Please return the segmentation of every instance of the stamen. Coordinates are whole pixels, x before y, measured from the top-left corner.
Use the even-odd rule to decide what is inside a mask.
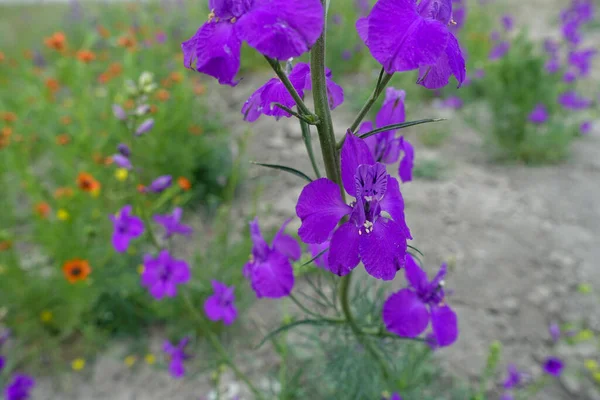
[[[234,23],[238,20],[236,19],[238,18],[235,17],[231,18],[230,22],[233,24]]]
[[[457,22],[452,19],[449,21],[449,25],[457,25]]]
[[[373,224],[372,222],[367,220],[368,221],[365,221],[363,225],[365,229],[365,233],[371,233],[373,230]]]
[[[208,22],[212,22],[216,17],[215,12],[214,14],[214,10],[210,10],[212,11],[208,14]]]

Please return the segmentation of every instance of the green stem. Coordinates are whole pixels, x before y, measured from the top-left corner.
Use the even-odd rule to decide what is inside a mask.
[[[303,100],[291,82],[288,77],[282,69],[280,63],[276,60],[265,56],[266,59],[271,66],[278,77],[284,85],[296,103],[297,106],[301,113],[309,117],[313,115],[303,101]]]
[[[205,327],[205,319],[196,310],[188,293],[184,292],[183,296],[187,306],[192,314],[200,323],[200,328],[209,341],[212,346],[219,355],[224,363],[233,371],[237,378],[244,382],[258,400],[263,400],[264,398],[255,386],[251,383],[249,379],[235,364],[230,357],[226,350],[217,337],[209,328]]]
[[[384,73],[383,68],[382,70],[378,82],[373,92],[370,97],[362,108],[352,124],[348,129],[354,133],[364,118],[368,113],[393,76],[393,74]]]
[[[317,178],[320,178],[321,176],[315,157],[313,149],[312,144],[310,129],[309,125],[305,121],[301,120],[299,121],[301,129],[303,140],[305,144],[314,172]]]
[[[325,37],[326,27],[324,27],[323,33],[315,43],[310,53],[310,64],[313,96],[315,109],[315,112],[319,119],[316,125],[321,146],[321,149],[327,177],[333,181],[339,184],[342,196],[346,195],[341,181],[341,176],[339,160],[330,110],[329,101],[326,84],[325,65],[325,47],[326,41]]]
[[[369,340],[364,337],[364,333],[357,324],[351,311],[349,300],[348,298],[351,281],[351,273],[342,278],[340,289],[340,301],[343,313],[351,329],[359,341],[378,363],[381,369],[384,378],[388,381],[391,376],[386,362],[378,351]]]

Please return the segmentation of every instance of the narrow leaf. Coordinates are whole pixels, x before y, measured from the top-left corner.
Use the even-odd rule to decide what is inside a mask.
[[[409,245],[407,245],[407,247],[415,251],[421,255],[421,256],[425,257],[423,253],[417,248],[413,246]]]
[[[312,263],[321,256],[327,251],[330,249],[328,248],[327,248],[323,250],[317,255],[310,260],[300,265],[300,267],[303,267]]]
[[[405,122],[404,123],[388,125],[365,133],[358,136],[359,138],[364,139],[379,133],[392,130],[400,129],[422,124],[434,122],[444,121],[444,118],[439,118],[437,119],[425,119],[413,121]]]
[[[324,319],[317,320],[315,319],[305,319],[303,320],[299,320],[289,324],[282,326],[271,332],[267,334],[255,348],[256,349],[260,348],[266,342],[278,335],[291,329],[296,327],[305,325],[320,326],[331,324],[332,325],[342,323]]]
[[[265,167],[279,170],[287,172],[292,174],[303,179],[307,180],[308,182],[312,182],[312,180],[309,176],[302,172],[296,169],[290,167],[274,164],[268,164],[264,163],[254,162],[251,161],[251,164],[257,165]]]

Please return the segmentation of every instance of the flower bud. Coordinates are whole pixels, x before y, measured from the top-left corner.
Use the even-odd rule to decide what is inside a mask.
[[[125,157],[130,157],[131,153],[131,151],[129,147],[125,144],[122,143],[117,146],[117,148],[118,152]]]
[[[136,115],[141,116],[146,115],[150,110],[150,106],[146,104],[144,104],[137,107],[135,113],[136,111]]]
[[[135,135],[138,136],[142,135],[142,134],[146,133],[152,129],[154,125],[154,121],[151,117],[140,124],[136,130]]]
[[[120,120],[123,121],[127,119],[127,115],[124,109],[120,106],[116,104],[113,104],[112,106],[112,110],[115,117]]]
[[[149,191],[156,193],[159,193],[167,189],[167,188],[171,186],[172,182],[172,177],[168,175],[167,175],[156,178],[151,184],[150,184],[146,190]]]

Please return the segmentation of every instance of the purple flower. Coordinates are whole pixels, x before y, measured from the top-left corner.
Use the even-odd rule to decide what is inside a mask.
[[[143,134],[146,133],[152,129],[154,125],[154,121],[151,117],[142,122],[138,127],[135,132],[135,136],[139,136]]]
[[[562,32],[563,36],[570,44],[575,46],[579,44],[582,40],[580,30],[579,32],[580,25],[579,21],[572,21],[567,23],[563,24],[562,28]]]
[[[228,287],[219,281],[213,280],[211,283],[214,291],[213,295],[207,298],[204,304],[204,310],[208,318],[212,321],[217,321],[222,320],[225,325],[229,325],[233,323],[237,316],[237,310],[234,303],[235,302],[234,287]]]
[[[512,17],[512,16],[507,14],[507,15],[502,16],[501,20],[504,30],[507,31],[507,32],[512,30],[514,26],[514,21]]]
[[[156,300],[160,300],[166,296],[171,297],[175,297],[177,293],[177,285],[186,283],[189,281],[191,273],[188,264],[183,260],[174,259],[170,255],[168,250],[162,250],[155,259],[150,255],[146,254],[144,257],[144,269],[141,278],[141,285],[149,289],[150,293]]]
[[[112,106],[112,110],[115,117],[120,120],[123,121],[127,119],[127,115],[125,111],[120,105],[114,104]]]
[[[396,392],[394,393],[393,393],[389,399],[390,400],[402,400],[402,397]]]
[[[590,133],[592,129],[593,125],[592,126],[592,121],[586,121],[580,124],[580,132],[582,135],[586,135]]]
[[[27,375],[15,375],[12,380],[10,384],[5,388],[5,400],[25,400],[30,399],[30,393],[35,385],[35,380],[31,377]]]
[[[548,119],[548,112],[546,106],[542,103],[538,103],[528,117],[529,121],[535,124],[541,124],[545,123]]]
[[[434,335],[440,347],[448,346],[455,342],[458,336],[457,315],[445,302],[444,284],[443,280],[446,274],[447,266],[443,264],[434,279],[430,283],[426,274],[417,264],[410,254],[406,254],[405,274],[410,286],[391,295],[386,301],[383,307],[383,319],[387,329],[400,336],[407,337],[417,337],[425,330],[431,321]]]
[[[181,44],[185,68],[193,68],[202,73],[215,77],[222,84],[235,85],[234,79],[239,69],[241,46],[243,40],[264,55],[281,60],[297,57],[308,51],[321,34],[324,24],[324,12],[320,0],[209,0],[210,13],[207,22],[202,25],[193,37]]]
[[[577,77],[576,73],[574,71],[570,70],[564,73],[562,80],[566,83],[572,83],[576,81]]]
[[[303,188],[296,206],[296,212],[302,222],[298,233],[303,242],[310,244],[318,244],[329,240],[332,231],[327,269],[340,276],[346,275],[362,261],[368,273],[377,279],[392,280],[404,263],[407,246],[406,242],[411,236],[404,217],[404,203],[397,180],[387,174],[384,164],[376,163],[366,143],[348,132],[341,153],[341,165],[343,186],[348,193],[356,199],[349,205],[344,203],[338,185],[325,177],[314,181]],[[350,220],[337,227],[338,221],[348,215]],[[381,212],[386,212],[391,218],[384,217]]]
[[[515,400],[513,395],[508,392],[504,392],[501,396],[499,400]]]
[[[1,356],[0,357],[0,374],[3,369],[5,365],[5,358]]]
[[[557,57],[552,56],[545,64],[545,69],[548,73],[553,74],[559,71],[560,69],[560,62]]]
[[[130,148],[125,144],[122,143],[117,146],[117,148],[118,152],[125,157],[129,158],[131,154]]]
[[[273,239],[271,246],[269,246],[262,236],[257,217],[250,224],[250,233],[253,244],[252,253],[249,261],[244,267],[243,271],[245,276],[250,282],[253,290],[258,298],[266,297],[269,298],[279,298],[287,296],[292,291],[294,284],[294,277],[292,265],[289,260],[298,260],[301,255],[301,248],[295,239],[289,235],[285,234],[285,228],[290,220],[287,220],[282,226]]]
[[[329,250],[330,242],[326,241],[317,245],[313,243],[308,245],[308,249],[311,254],[313,258],[318,256],[320,256],[313,261],[318,267],[329,270],[328,261]]]
[[[144,230],[144,225],[141,219],[131,215],[132,209],[132,205],[126,205],[121,209],[117,215],[111,215],[110,218],[113,223],[114,230],[112,238],[112,242],[114,249],[118,252],[125,252],[127,249],[131,240],[137,238],[143,234]]]
[[[544,42],[544,48],[546,52],[553,56],[557,53],[560,47],[560,44],[555,41],[551,39],[546,39]]]
[[[506,41],[502,41],[495,45],[491,50],[488,56],[488,59],[492,61],[495,60],[499,59],[505,56],[506,54],[510,49],[510,42]]]
[[[556,377],[560,376],[564,367],[563,361],[556,357],[551,357],[547,358],[544,364],[544,372],[548,374]]]
[[[279,103],[289,108],[293,108],[296,103],[279,78],[272,78],[266,83],[254,92],[245,103],[241,110],[245,120],[249,122],[254,122],[263,114],[269,116],[273,116],[278,120],[282,117],[291,117],[291,114],[274,105],[274,103]],[[310,66],[306,63],[297,63],[291,71],[288,77],[290,81],[300,96],[304,98],[304,90],[311,90],[312,87],[310,73]],[[329,99],[330,108],[334,109],[343,102],[344,96],[343,89],[331,79],[332,73],[327,67],[326,72],[326,83]]]
[[[156,193],[160,193],[162,192],[171,186],[172,182],[172,177],[169,175],[165,175],[157,178],[146,188],[146,191],[148,191]]]
[[[121,154],[116,154],[112,156],[112,158],[113,162],[120,168],[131,169],[132,167],[131,161],[126,157]]]
[[[568,63],[575,68],[576,68],[580,76],[584,77],[588,75],[590,71],[593,58],[596,56],[597,52],[595,49],[586,49],[588,50],[574,51],[570,51],[568,58]]]
[[[172,376],[177,379],[182,378],[185,374],[184,361],[192,357],[185,352],[185,348],[189,342],[189,337],[184,337],[176,346],[171,344],[169,341],[165,341],[163,345],[163,351],[170,357],[169,371]]]
[[[524,374],[519,371],[514,364],[509,364],[507,368],[507,377],[502,385],[506,389],[511,389],[517,387],[523,383]]]
[[[435,334],[432,332],[428,332],[425,336],[425,344],[429,347],[431,351],[435,351],[436,350],[440,347],[437,341]]]
[[[448,108],[456,110],[462,108],[464,104],[463,100],[460,97],[456,96],[450,96],[442,102],[442,106]]]
[[[166,41],[167,37],[165,33],[163,32],[159,32],[155,34],[155,39],[158,44],[164,44]]]
[[[560,94],[558,100],[559,104],[563,106],[565,109],[576,110],[580,110],[588,108],[592,105],[592,100],[586,98],[581,96],[574,91],[568,91]]]
[[[430,89],[440,88],[447,84],[451,75],[455,76],[460,87],[465,78],[466,72],[465,62],[457,39],[449,30],[452,12],[452,0],[423,0],[418,3],[413,0],[379,0],[372,9],[370,15],[357,20],[356,27],[359,35],[377,61],[381,63],[387,73],[406,71],[419,69],[418,83]]]
[[[559,341],[561,335],[561,331],[559,325],[556,323],[554,322],[549,325],[549,332],[553,342],[558,342],[558,339]]]
[[[165,239],[169,238],[175,234],[177,234],[185,236],[189,236],[193,232],[192,228],[186,225],[180,223],[183,211],[181,207],[176,207],[171,215],[157,215],[153,217],[154,221],[164,227],[165,231],[164,237]]]
[[[412,181],[412,173],[414,166],[414,148],[404,137],[400,137],[400,147],[404,153],[404,156],[399,165],[399,175],[402,182],[407,182]]]

